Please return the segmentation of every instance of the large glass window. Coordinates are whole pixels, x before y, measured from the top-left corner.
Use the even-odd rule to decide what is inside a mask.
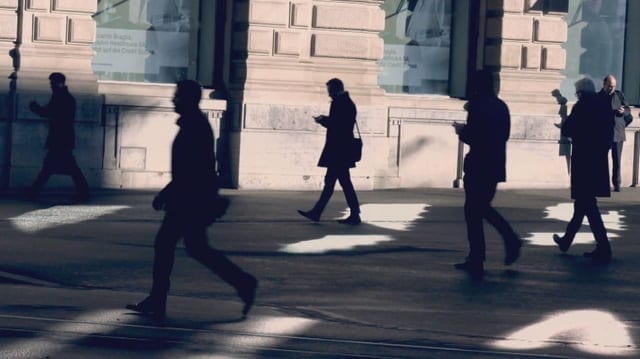
[[[430,94],[448,94],[451,34],[452,0],[385,0],[382,6],[386,15],[385,31],[380,35],[384,40],[384,58],[380,61],[381,71],[378,82],[380,86],[388,92],[395,93]]]
[[[98,11],[94,16],[97,26],[96,40],[93,47],[96,52],[92,65],[95,73],[100,79],[107,80],[164,83],[173,83],[179,80],[195,76],[197,69],[199,0],[98,0]]]
[[[568,25],[568,39],[566,43],[566,68],[564,73],[566,77],[561,90],[566,97],[573,97],[574,89],[573,85],[577,79],[585,76],[593,79],[598,88],[602,83],[602,79],[608,74],[612,74],[618,78],[618,88],[622,89],[625,34],[625,28],[627,0],[569,0],[568,13],[565,19]]]

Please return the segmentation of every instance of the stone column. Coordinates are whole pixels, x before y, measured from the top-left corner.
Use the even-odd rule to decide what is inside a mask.
[[[383,42],[378,33],[384,29],[384,13],[380,7],[381,0],[362,1],[268,0],[234,0],[230,76],[230,106],[233,132],[231,146],[237,160],[234,184],[241,187],[280,188],[319,188],[322,183],[321,172],[315,167],[324,137],[323,129],[313,122],[312,115],[328,112],[328,100],[325,83],[333,77],[340,78],[358,106],[360,128],[366,135],[386,133],[386,110],[375,107],[376,98],[381,98],[383,94],[377,83],[379,68],[377,61],[383,56]]]
[[[562,72],[565,68],[565,51],[562,46],[567,41],[567,25],[562,17],[567,14],[549,12],[541,6],[535,6],[542,1],[534,0],[488,0],[485,37],[484,66],[495,69],[499,73],[500,83],[500,96],[517,108],[524,106],[519,104],[552,104],[556,101],[550,94],[552,90],[559,87],[563,77]]]

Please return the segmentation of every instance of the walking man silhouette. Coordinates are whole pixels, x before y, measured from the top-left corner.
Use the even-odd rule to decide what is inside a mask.
[[[173,142],[171,167],[172,180],[154,199],[152,205],[155,210],[165,210],[165,216],[156,237],[154,248],[153,283],[149,296],[138,304],[131,304],[126,307],[146,315],[162,318],[166,315],[166,305],[176,246],[179,240],[183,238],[188,255],[200,262],[234,288],[244,303],[242,314],[246,316],[254,302],[258,280],[228,259],[223,253],[208,246],[207,227],[212,221],[211,216],[217,209],[218,180],[216,175],[213,131],[206,117],[199,108],[202,91],[199,83],[192,80],[183,80],[178,82],[173,100],[175,110],[180,116],[176,123],[180,128]]]
[[[357,112],[355,104],[351,99],[348,92],[344,90],[343,82],[339,79],[333,78],[326,83],[328,93],[332,100],[329,116],[322,115],[314,117],[315,121],[327,129],[325,145],[321,154],[318,166],[327,168],[324,180],[324,186],[320,197],[312,209],[308,211],[298,210],[299,214],[315,222],[319,221],[324,210],[334,191],[336,181],[339,181],[350,209],[350,215],[346,218],[337,221],[343,224],[357,225],[361,223],[359,202],[350,177],[350,168],[355,167],[355,162],[350,156],[350,148],[353,138],[353,130],[356,123],[356,116]]]
[[[33,100],[30,104],[31,111],[40,116],[49,119],[49,129],[45,144],[48,151],[40,171],[28,194],[30,199],[35,200],[43,187],[52,174],[62,174],[71,176],[74,183],[76,192],[73,201],[78,202],[86,202],[89,198],[89,187],[85,178],[77,164],[72,152],[75,145],[75,139],[74,122],[76,110],[76,102],[65,84],[66,78],[64,74],[58,72],[50,73],[49,79],[52,93],[49,103],[43,107]]]
[[[490,205],[495,195],[498,183],[506,181],[506,146],[510,133],[510,114],[507,105],[497,97],[490,72],[480,71],[474,75],[474,87],[476,92],[465,106],[468,112],[467,124],[453,124],[460,139],[471,147],[464,160],[464,178],[465,200],[464,209],[469,246],[469,254],[464,262],[456,264],[455,268],[467,271],[473,279],[480,279],[484,275],[485,243],[483,220],[485,219],[498,230],[504,241],[506,255],[504,261],[504,265],[510,265],[518,259],[522,242],[507,221]]]

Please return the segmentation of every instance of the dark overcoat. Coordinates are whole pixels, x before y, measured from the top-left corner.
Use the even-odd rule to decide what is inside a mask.
[[[611,115],[611,105],[608,97],[597,94],[586,94],[573,106],[571,113],[561,127],[562,136],[570,137],[572,141],[571,170],[571,195],[573,199],[579,198],[610,197],[609,175],[608,152],[611,146],[614,124],[614,119]]]
[[[613,142],[622,142],[626,140],[626,128],[633,120],[629,105],[623,93],[616,89],[613,94],[609,95],[604,90],[600,90],[599,95],[608,97],[611,104],[612,113],[611,114],[614,119]],[[616,110],[621,107],[624,107],[624,112],[621,116]]]
[[[357,112],[355,104],[350,98],[348,92],[344,92],[335,97],[331,103],[329,116],[317,122],[327,128],[325,144],[318,163],[318,167],[351,168],[355,167],[355,162],[349,159],[348,151],[353,140],[353,131],[356,119]]]
[[[172,181],[158,194],[165,200],[167,212],[178,212],[183,215],[190,216],[194,219],[204,218],[210,211],[218,191],[218,182],[215,167],[216,161],[215,156],[213,130],[204,114],[198,109],[189,114],[184,114],[178,119],[177,124],[180,128],[174,140],[172,147],[172,154],[171,167]]]
[[[76,102],[66,86],[53,91],[53,93],[48,104],[44,107],[36,106],[33,110],[36,114],[49,119],[49,129],[45,145],[47,149],[55,151],[62,151],[73,150],[75,143],[74,121],[76,110]]]
[[[466,125],[459,131],[459,139],[469,145],[470,149],[465,158],[464,163],[465,181],[479,181],[487,183],[497,183],[506,181],[506,146],[510,133],[510,115],[507,105],[495,95],[485,95],[474,98],[465,105],[468,112]]]

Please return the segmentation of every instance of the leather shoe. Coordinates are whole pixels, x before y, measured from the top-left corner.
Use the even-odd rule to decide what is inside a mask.
[[[561,252],[566,253],[568,250],[570,246],[570,243],[567,242],[564,238],[565,237],[561,237],[556,234],[553,234],[553,240],[558,246],[561,251]]]
[[[339,220],[336,222],[343,224],[355,225],[359,225],[361,223],[361,219],[359,215],[357,214],[355,215],[351,215],[348,217],[344,219]]]
[[[254,303],[258,284],[257,278],[250,276],[247,283],[243,289],[239,291],[239,295],[242,300],[244,304],[242,311],[243,318],[247,316]]]
[[[467,272],[473,279],[481,279],[484,274],[483,262],[478,262],[466,260],[465,262],[454,264],[454,267],[459,270],[463,270]]]
[[[303,216],[309,219],[314,222],[319,222],[320,218],[320,214],[317,213],[312,210],[310,211],[306,211],[298,210],[298,213]]]
[[[138,304],[130,304],[126,305],[126,309],[129,309],[137,312],[143,315],[152,317],[157,318],[164,318],[166,315],[166,301],[149,296]]]

